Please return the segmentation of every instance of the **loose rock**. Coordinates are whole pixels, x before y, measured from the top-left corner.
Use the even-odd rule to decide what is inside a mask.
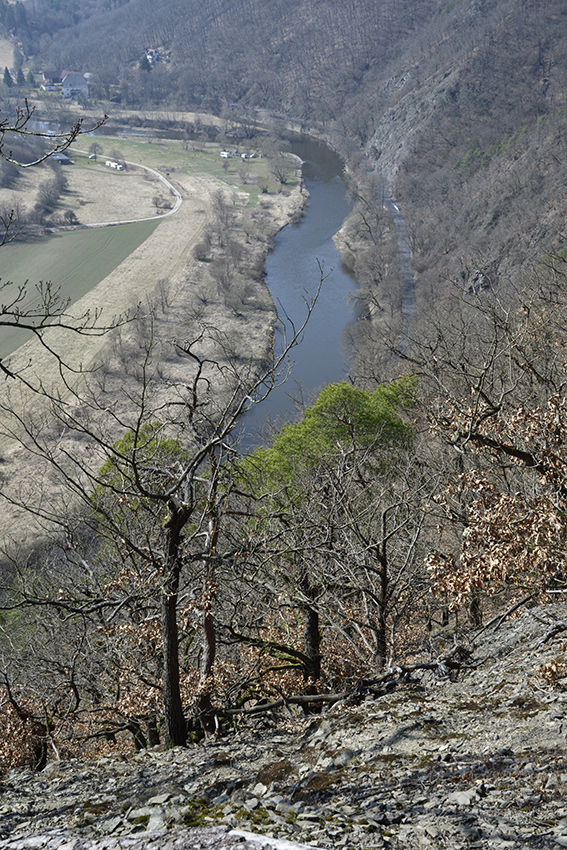
[[[50,763],[40,774],[18,769],[9,773],[0,781],[0,850],[207,850],[239,850],[316,848],[452,848],[549,848],[567,846],[567,756],[565,752],[567,721],[567,684],[540,682],[537,671],[548,658],[557,657],[557,644],[531,649],[546,631],[552,608],[524,614],[484,639],[473,655],[475,666],[465,670],[453,681],[426,674],[390,694],[314,718],[286,715],[247,726],[229,737],[183,748],[144,750],[126,759],[107,757],[89,763],[73,760]]]

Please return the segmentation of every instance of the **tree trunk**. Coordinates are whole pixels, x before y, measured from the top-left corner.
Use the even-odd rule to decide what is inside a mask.
[[[181,698],[180,687],[178,633],[176,618],[177,596],[179,581],[179,570],[175,567],[170,575],[161,598],[161,610],[164,664],[163,669],[163,694],[165,738],[167,744],[172,745],[185,746],[187,734],[186,725]]]
[[[160,740],[158,728],[157,720],[155,716],[150,716],[146,721],[147,734],[148,742],[149,746],[155,746],[160,744]]]
[[[482,626],[483,618],[482,597],[479,589],[475,588],[471,593],[469,607],[469,620],[471,625],[476,628]]]
[[[386,608],[385,606],[381,604],[378,613],[376,623],[376,636],[375,661],[378,667],[382,668],[386,665],[387,659],[387,652],[388,648],[387,635]]]
[[[200,723],[205,732],[215,732],[215,720],[211,697],[212,678],[216,656],[216,630],[213,613],[213,604],[216,587],[214,559],[216,555],[220,530],[220,514],[218,496],[218,479],[219,467],[216,453],[213,448],[209,454],[210,478],[207,512],[208,516],[208,535],[206,553],[209,559],[205,571],[203,594],[203,601],[204,609],[202,622],[203,636],[203,653],[200,670],[199,693],[197,700],[197,707]]]
[[[315,681],[319,679],[321,674],[321,660],[320,645],[321,641],[319,615],[314,605],[316,593],[310,583],[309,577],[305,568],[301,570],[300,585],[301,592],[306,601],[302,607],[305,613],[304,636],[304,654],[310,659],[310,663],[304,665],[303,676],[305,681],[311,680]]]
[[[319,613],[312,607],[306,605],[305,610],[304,645],[304,653],[310,660],[310,665],[304,667],[303,676],[306,681],[310,679],[315,681],[319,679],[321,675],[321,659],[320,648],[321,638],[320,634]]]
[[[447,594],[445,593],[443,597],[443,603],[441,615],[441,623],[442,627],[448,626],[450,621],[450,614],[448,604]]]
[[[206,609],[202,619],[203,637],[204,645],[200,671],[200,690],[197,700],[197,708],[201,725],[206,732],[215,732],[215,726],[210,687],[216,656],[216,630],[213,616],[211,610]]]
[[[387,633],[387,624],[388,602],[389,582],[388,561],[385,541],[386,537],[385,516],[383,519],[383,543],[378,547],[377,556],[379,567],[379,588],[378,609],[376,619],[376,634],[375,661],[380,668],[384,667],[387,661],[388,644]]]

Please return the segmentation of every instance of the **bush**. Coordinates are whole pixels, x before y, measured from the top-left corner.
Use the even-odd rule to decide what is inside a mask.
[[[206,262],[210,261],[210,247],[209,240],[203,239],[194,245],[193,254],[193,258],[201,262]]]

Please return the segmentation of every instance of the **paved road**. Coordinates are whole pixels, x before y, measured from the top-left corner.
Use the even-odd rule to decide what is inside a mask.
[[[158,178],[169,190],[175,198],[175,204],[171,209],[164,213],[157,215],[144,218],[118,220],[106,222],[100,222],[83,225],[79,225],[84,228],[88,228],[101,227],[122,224],[135,223],[141,221],[145,221],[160,220],[177,212],[182,203],[182,196],[169,180],[156,170],[142,164],[124,160],[126,164],[143,169]],[[77,153],[88,154],[88,152],[74,147],[69,149]],[[77,225],[70,225],[71,229],[77,227]]]
[[[392,214],[396,230],[400,263],[400,270],[403,288],[402,311],[403,326],[405,334],[416,315],[415,292],[415,285],[411,262],[411,253],[408,234],[404,220],[398,204],[386,193],[385,189],[381,189],[383,207]],[[365,169],[367,174],[379,174],[372,161],[365,152],[361,151],[362,158],[366,164]]]

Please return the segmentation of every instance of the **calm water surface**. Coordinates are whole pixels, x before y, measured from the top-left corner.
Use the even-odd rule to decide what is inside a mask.
[[[304,170],[305,183],[310,195],[305,215],[297,224],[287,225],[276,237],[275,246],[267,260],[267,284],[281,316],[287,316],[298,326],[306,315],[305,299],[314,296],[319,283],[321,265],[326,276],[320,295],[305,332],[302,343],[292,351],[292,371],[284,384],[276,388],[262,404],[255,406],[244,418],[242,440],[247,450],[261,443],[263,434],[275,423],[279,426],[296,418],[298,411],[293,399],[311,402],[319,389],[331,382],[341,380],[346,374],[347,366],[342,354],[341,338],[346,325],[353,320],[354,314],[349,295],[356,287],[354,277],[342,267],[340,255],[332,240],[351,208],[342,174],[342,162],[328,147],[318,142],[303,142],[292,143],[292,151],[307,161]],[[276,346],[281,348],[284,335],[280,327],[277,333]],[[290,325],[287,321],[287,334],[290,335]]]

